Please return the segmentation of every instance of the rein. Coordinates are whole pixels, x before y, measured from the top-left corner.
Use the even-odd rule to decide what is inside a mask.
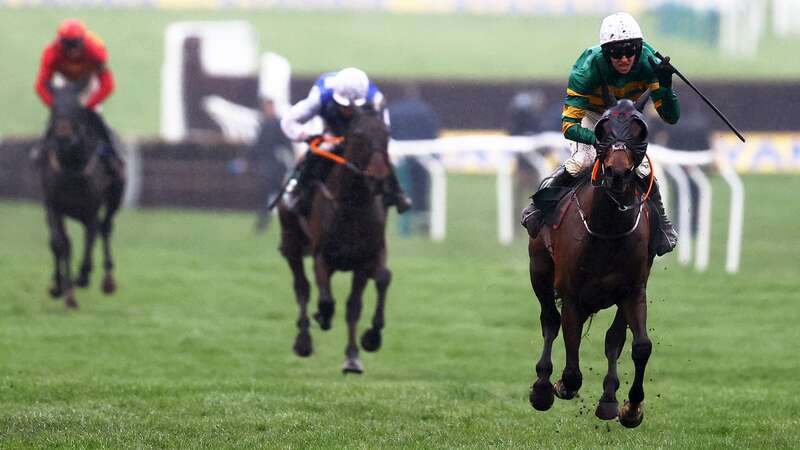
[[[612,194],[605,190],[604,191],[607,196],[617,205],[617,209],[621,212],[626,212],[642,205],[648,200],[654,183],[654,169],[651,160],[648,155],[645,155],[648,161],[650,169],[648,188],[644,195],[641,198],[630,205],[624,205]],[[594,186],[597,182],[598,178],[598,172],[604,172],[603,166],[600,164],[600,160],[597,159],[593,167],[591,177],[591,181]]]
[[[348,160],[330,151],[322,149],[320,146],[324,143],[338,145],[344,142],[344,138],[337,136],[317,136],[309,141],[309,146],[312,153],[323,158],[325,158],[345,167],[355,173],[361,176],[364,176],[364,172]]]
[[[572,193],[574,202],[576,202],[577,208],[583,224],[588,233],[593,236],[601,239],[610,240],[617,239],[628,236],[635,231],[639,224],[644,205],[641,201],[639,205],[639,210],[637,213],[636,219],[632,227],[627,231],[615,234],[608,234],[595,232],[590,227],[577,195],[577,191]]]
[[[577,194],[577,189],[572,195],[573,199],[576,203],[579,215],[585,228],[590,235],[602,239],[610,240],[622,238],[628,236],[634,232],[639,224],[644,206],[649,198],[654,182],[654,169],[649,156],[645,155],[650,165],[650,172],[647,192],[631,205],[623,205],[605,188],[604,192],[617,206],[617,211],[624,212],[638,208],[637,216],[631,228],[626,231],[615,234],[609,234],[594,232],[589,225]],[[592,170],[591,179],[592,184],[596,183],[598,179],[598,174],[603,169],[599,159],[597,159]]]

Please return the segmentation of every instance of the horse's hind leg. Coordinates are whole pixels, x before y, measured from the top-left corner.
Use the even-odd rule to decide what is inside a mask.
[[[103,243],[104,265],[104,279],[102,285],[102,289],[105,294],[112,294],[116,289],[116,285],[113,274],[114,263],[112,258],[110,241],[113,228],[113,218],[121,203],[122,193],[124,186],[121,180],[115,180],[112,184],[109,191],[105,211],[104,217],[100,225],[100,231]]]
[[[619,387],[619,379],[617,373],[617,362],[622,350],[626,336],[626,322],[621,308],[618,307],[614,320],[607,332],[605,338],[605,352],[608,362],[608,371],[603,382],[603,394],[599,402],[595,413],[597,417],[603,420],[611,420],[617,418],[619,414],[618,402],[616,396],[616,392]]]
[[[348,342],[345,353],[346,358],[342,368],[343,373],[355,373],[359,374],[363,372],[363,366],[358,356],[359,350],[356,341],[357,325],[362,309],[362,298],[364,289],[368,280],[368,273],[364,270],[354,270],[350,294],[346,306],[346,318],[348,329]]]
[[[92,262],[93,256],[93,249],[97,231],[97,221],[94,217],[84,223],[84,253],[79,275],[75,281],[75,284],[80,287],[85,287],[89,285],[90,276],[93,266]]]
[[[540,317],[543,339],[543,347],[541,356],[536,365],[537,380],[532,386],[529,400],[533,408],[540,411],[545,411],[551,409],[554,399],[554,391],[550,379],[553,369],[551,354],[553,342],[558,335],[561,318],[556,306],[553,282],[552,261],[547,259],[537,259],[538,266],[535,271],[532,259],[530,265],[530,276],[532,286],[540,304]]]
[[[580,345],[582,328],[587,316],[576,307],[572,302],[565,299],[561,312],[562,316],[561,321],[566,352],[566,362],[562,377],[556,384],[554,389],[555,395],[562,399],[568,400],[574,398],[577,394],[582,384],[582,376],[579,366],[579,349]]]
[[[620,423],[626,427],[633,428],[639,425],[643,419],[643,406],[644,394],[643,385],[645,368],[652,350],[652,343],[647,335],[646,324],[646,299],[643,292],[640,297],[633,301],[622,304],[624,316],[633,334],[632,355],[635,371],[634,380],[629,392],[629,400],[625,402],[619,416]]]
[[[330,284],[331,280],[332,271],[325,262],[322,256],[316,256],[314,260],[314,268],[316,283],[319,290],[318,306],[318,310],[313,316],[323,330],[329,330],[331,327],[331,323],[334,313],[335,305]]]
[[[361,346],[365,351],[372,352],[379,350],[382,344],[382,338],[381,331],[385,324],[384,319],[384,314],[386,295],[389,286],[391,282],[392,275],[390,270],[381,264],[372,275],[375,281],[377,296],[376,308],[372,320],[371,327],[364,332],[361,337]]]

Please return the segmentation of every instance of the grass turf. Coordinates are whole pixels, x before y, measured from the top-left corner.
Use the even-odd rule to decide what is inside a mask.
[[[798,341],[796,293],[800,285],[797,259],[800,243],[790,205],[800,184],[798,176],[746,177],[747,217],[741,274],[731,276],[723,273],[725,191],[716,183],[712,268],[703,275],[677,265],[673,256],[656,263],[649,287],[649,326],[655,347],[646,375],[646,417],[640,429],[628,430],[614,422],[604,423],[593,417],[605,368],[601,339],[613,315],[609,310],[598,315],[582,345],[583,398],[557,402],[549,413],[534,412],[526,400],[541,347],[538,306],[528,284],[525,242],[504,248],[496,243],[492,178],[460,176],[450,178],[448,239],[439,245],[421,238],[403,239],[390,232],[390,265],[395,275],[389,294],[384,346],[377,354],[362,354],[366,372],[361,376],[343,376],[339,371],[345,344],[343,307],[348,277],[337,275],[334,286],[339,308],[331,332],[312,328],[316,353],[304,360],[291,354],[297,313],[287,267],[277,253],[277,229],[260,238],[251,235],[251,217],[246,214],[164,210],[123,211],[118,219],[115,246],[119,293],[107,299],[99,291],[99,269],[89,290],[79,291],[80,310],[71,313],[45,295],[51,268],[42,209],[36,204],[0,201],[0,274],[0,447],[132,448],[327,447],[339,448],[404,446],[420,448],[470,447],[573,448],[797,448],[800,444],[800,405],[796,397],[796,359],[791,351]],[[629,337],[621,362],[620,399],[626,398],[632,375]],[[558,339],[554,348],[555,380],[563,367],[563,341]],[[375,294],[367,289],[361,331],[370,320]],[[77,226],[70,227],[75,249],[82,247]]]
[[[0,51],[6,61],[0,91],[0,104],[4,105],[0,134],[39,133],[43,127],[45,111],[32,91],[41,50],[52,37],[59,22],[68,17],[80,17],[107,42],[118,89],[106,104],[105,112],[111,124],[123,134],[156,134],[159,126],[159,95],[164,33],[168,23],[187,20],[247,20],[256,28],[260,37],[260,50],[277,52],[289,58],[295,73],[309,76],[351,65],[361,67],[376,78],[431,77],[445,79],[546,79],[566,82],[570,68],[582,49],[596,43],[600,17],[514,17],[458,15],[408,15],[327,11],[311,12],[284,10],[228,10],[206,11],[140,9],[136,10],[112,9],[0,8],[0,28],[4,30]],[[658,35],[654,18],[643,18],[647,39],[664,53],[670,55],[681,70],[693,80],[706,78],[747,79],[800,79],[800,59],[785,57],[785,49],[800,46],[800,38],[780,40],[767,32],[755,58],[746,60],[725,56],[717,50],[686,40]]]

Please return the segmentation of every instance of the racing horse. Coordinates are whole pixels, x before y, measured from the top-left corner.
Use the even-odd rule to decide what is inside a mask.
[[[62,87],[53,87],[53,104],[51,108],[48,128],[40,151],[39,162],[51,251],[54,258],[54,271],[49,293],[55,299],[63,296],[66,308],[78,308],[73,286],[84,287],[88,286],[93,265],[92,261],[94,244],[98,230],[102,236],[105,274],[102,284],[102,292],[112,294],[116,289],[110,243],[114,216],[120,205],[125,181],[112,177],[99,159],[97,148],[100,139],[92,132],[89,114],[80,102],[80,94],[83,87],[80,83],[65,82]],[[65,220],[68,216],[83,224],[85,239],[83,258],[77,278],[73,281],[71,269],[71,243],[66,231]]]
[[[536,366],[537,379],[531,387],[530,402],[535,410],[546,411],[552,406],[555,396],[568,401],[576,396],[582,384],[582,376],[579,366],[579,349],[583,325],[588,318],[599,311],[617,305],[616,315],[605,337],[605,352],[608,362],[608,370],[603,382],[603,392],[596,409],[596,416],[604,420],[618,419],[627,428],[637,427],[643,421],[644,373],[652,348],[646,325],[646,287],[653,260],[653,253],[649,251],[652,212],[646,206],[653,180],[652,170],[645,188],[640,187],[634,170],[646,156],[647,126],[641,111],[650,95],[646,90],[635,103],[626,99],[616,101],[605,88],[608,108],[596,125],[597,157],[591,176],[584,176],[575,189],[563,196],[550,222],[534,239],[529,239],[530,281],[539,302],[544,349]],[[619,384],[617,362],[626,339],[626,328],[630,328],[633,336],[632,357],[635,368],[634,380],[624,404],[620,410],[616,395]],[[553,366],[551,360],[552,345],[559,332],[559,325],[563,330],[566,353],[566,364],[561,377],[554,386],[550,381]],[[561,311],[557,310],[556,297],[561,298]]]
[[[387,213],[382,196],[384,182],[390,171],[388,149],[389,134],[380,112],[357,109],[342,139],[317,138],[309,142],[313,152],[337,162],[323,181],[318,181],[311,202],[311,208],[307,216],[289,211],[282,200],[278,205],[281,234],[280,250],[291,269],[296,300],[300,310],[297,325],[299,329],[293,348],[297,356],[306,357],[312,355],[313,349],[307,306],[310,293],[310,286],[303,265],[303,257],[311,255],[318,292],[318,310],[313,316],[323,330],[330,329],[335,306],[331,288],[331,278],[335,271],[353,271],[351,289],[346,304],[346,320],[348,328],[348,339],[342,369],[344,373],[363,373],[363,368],[356,339],[356,329],[362,308],[362,296],[369,279],[374,279],[377,292],[377,303],[371,326],[361,337],[361,345],[365,351],[377,351],[381,345],[386,295],[392,274],[387,267],[385,232]],[[341,155],[321,149],[325,140],[333,140],[341,149]]]

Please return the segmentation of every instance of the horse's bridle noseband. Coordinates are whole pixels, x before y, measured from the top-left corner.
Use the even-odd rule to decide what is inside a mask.
[[[637,215],[633,225],[629,230],[615,234],[606,234],[593,231],[589,225],[586,215],[584,212],[577,194],[577,190],[573,192],[573,199],[576,203],[579,215],[585,228],[589,234],[595,237],[608,240],[617,239],[628,236],[634,232],[639,224],[644,206],[648,200],[654,181],[654,172],[650,158],[645,154],[651,169],[649,179],[648,190],[637,200],[632,205],[623,205],[608,189],[603,186],[604,180],[596,185],[598,173],[604,173],[604,167],[601,163],[600,154],[595,161],[591,176],[591,183],[601,189],[617,206],[617,211],[624,212],[634,209],[638,207]],[[622,151],[622,148],[617,148],[610,151]]]

